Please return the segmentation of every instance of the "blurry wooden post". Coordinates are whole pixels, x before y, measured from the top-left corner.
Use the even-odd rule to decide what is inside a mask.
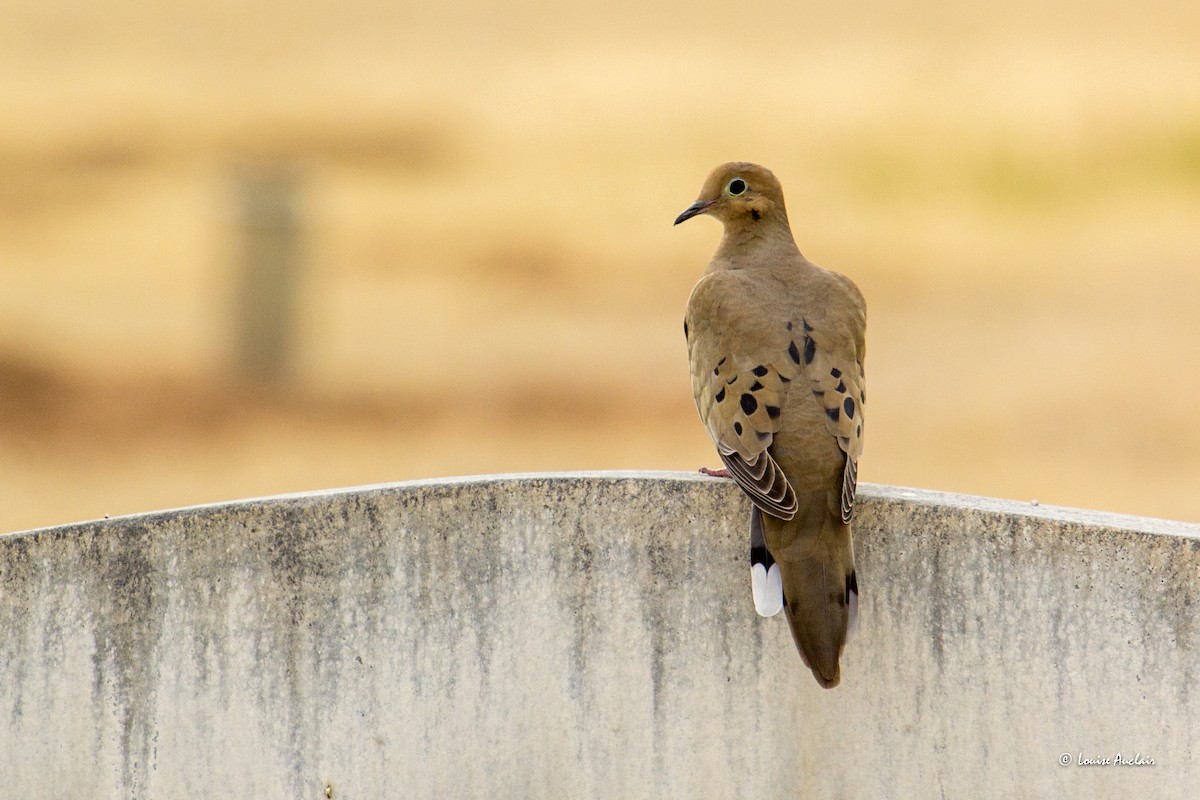
[[[258,384],[276,383],[287,376],[296,348],[296,298],[301,262],[297,180],[294,171],[286,165],[250,165],[237,171],[237,222],[240,240],[235,317],[237,343],[236,368],[242,377]]]

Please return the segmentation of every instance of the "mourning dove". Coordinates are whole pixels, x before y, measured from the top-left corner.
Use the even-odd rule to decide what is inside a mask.
[[[857,615],[858,594],[850,524],[855,500],[857,463],[863,449],[865,299],[851,280],[809,262],[798,250],[789,226],[781,186],[771,171],[751,163],[730,163],[718,167],[707,177],[698,199],[677,217],[675,225],[702,213],[715,217],[725,225],[722,242],[688,300],[684,327],[697,410],[727,469],[707,473],[731,476],[753,503],[750,514],[752,581],[756,609],[765,616],[783,609],[803,660],[823,687],[832,688],[840,682],[840,655]]]

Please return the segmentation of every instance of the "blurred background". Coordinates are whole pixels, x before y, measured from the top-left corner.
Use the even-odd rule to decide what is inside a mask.
[[[372,0],[161,3],[157,0],[6,0],[0,7],[0,531],[249,496],[452,474],[614,468],[693,470],[715,459],[692,405],[681,322],[685,300],[720,238],[715,220],[671,226],[716,163],[744,159],[766,164],[782,179],[799,247],[814,261],[852,276],[868,298],[868,437],[859,479],[1190,520],[1200,519],[1200,46],[1200,11],[1193,0],[1151,0],[1147,3],[941,0],[741,5],[719,2],[471,0],[433,4]]]

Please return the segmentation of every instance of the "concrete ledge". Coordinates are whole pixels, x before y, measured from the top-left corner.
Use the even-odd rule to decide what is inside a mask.
[[[842,687],[821,691],[799,662],[782,619],[761,620],[752,611],[746,559],[746,502],[731,483],[677,473],[594,473],[491,477],[406,483],[193,508],[0,536],[0,786],[13,798],[326,797],[486,798],[985,797],[1191,798],[1200,782],[1200,630],[1200,526],[878,486],[864,486],[855,528],[862,602],[860,630],[845,652]],[[1080,766],[1077,759],[1115,759],[1154,763]]]

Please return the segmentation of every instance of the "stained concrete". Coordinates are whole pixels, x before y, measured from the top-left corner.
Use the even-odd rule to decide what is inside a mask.
[[[748,589],[746,501],[729,482],[676,473],[594,473],[437,480],[256,500],[101,521],[0,537],[0,750],[0,795],[16,798],[542,798],[1193,798],[1200,783],[1200,685],[1200,526],[878,486],[863,486],[855,524],[862,622],[844,657],[842,687],[823,691],[799,663],[782,618],[758,619]],[[1077,764],[1116,757],[1153,764]]]

